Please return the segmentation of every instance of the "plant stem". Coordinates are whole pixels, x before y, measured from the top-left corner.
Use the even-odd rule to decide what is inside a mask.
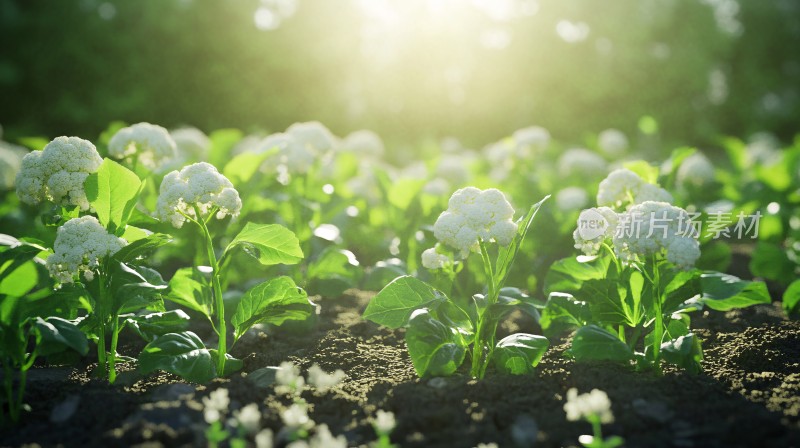
[[[207,253],[212,270],[212,284],[217,317],[218,321],[217,330],[219,343],[218,344],[217,375],[221,377],[224,373],[226,354],[226,343],[227,332],[225,318],[224,305],[220,280],[220,270],[214,250],[213,245],[213,240],[196,204],[195,207],[195,213],[197,217],[195,221],[200,227],[204,235]]]
[[[111,339],[111,343],[109,355],[109,382],[113,384],[115,382],[116,376],[115,364],[116,358],[116,351],[118,343],[119,327],[118,316],[114,315],[112,318]]]
[[[660,360],[660,348],[663,336],[662,296],[660,286],[660,274],[655,256],[653,256],[653,283],[654,297],[655,319],[655,323],[653,343],[653,356],[655,368],[657,373],[661,373]]]
[[[486,308],[479,311],[478,321],[473,349],[471,371],[471,376],[478,379],[483,378],[494,346],[493,341],[496,328],[497,322],[488,322],[486,316],[486,312],[491,306],[497,302],[499,293],[497,286],[494,272],[486,245],[482,239],[479,242],[482,260],[488,283],[488,293],[486,297]]]
[[[602,443],[603,441],[601,425],[600,418],[596,416],[592,416],[590,420],[593,430],[594,441],[597,442]]]
[[[107,292],[106,277],[101,271],[99,274],[99,296],[97,299],[97,316],[99,323],[100,331],[99,331],[97,347],[98,361],[98,365],[102,370],[102,374],[108,374],[106,343],[105,339],[106,335]]]

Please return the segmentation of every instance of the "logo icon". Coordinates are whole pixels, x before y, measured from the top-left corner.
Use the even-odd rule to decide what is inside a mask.
[[[581,238],[585,240],[592,240],[605,234],[610,224],[608,222],[604,216],[595,208],[590,208],[581,212],[578,219],[578,232]]]

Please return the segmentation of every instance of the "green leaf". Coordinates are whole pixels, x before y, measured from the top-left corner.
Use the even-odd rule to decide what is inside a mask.
[[[210,318],[213,313],[212,298],[211,300],[209,289],[203,281],[203,274],[197,268],[191,267],[179,269],[170,281],[168,287],[167,299],[177,304],[193,310],[197,311]]]
[[[749,270],[753,275],[785,284],[792,282],[796,277],[795,271],[797,266],[788,258],[787,251],[779,245],[766,242],[759,242],[756,246],[749,264]]]
[[[632,161],[623,163],[623,167],[639,175],[646,183],[657,184],[658,180],[659,168],[650,164],[643,160]]]
[[[172,241],[172,237],[166,234],[156,233],[134,241],[121,249],[113,255],[112,259],[123,263],[127,263],[149,254],[156,250],[156,249],[169,243]],[[132,226],[126,226],[129,228]]]
[[[592,279],[585,282],[581,291],[580,297],[585,299],[589,305],[593,321],[611,324],[623,324],[633,327],[638,323],[633,320],[636,313],[629,308],[622,295],[626,292],[624,289],[620,292],[619,283],[614,280],[596,280]]]
[[[633,354],[629,347],[615,335],[595,325],[588,325],[578,329],[573,338],[572,345],[570,352],[578,361],[585,361],[606,360],[624,362],[633,359]]]
[[[543,336],[519,333],[508,336],[498,342],[492,356],[495,365],[499,372],[507,374],[520,375],[532,373],[549,347],[549,340]]]
[[[234,357],[229,353],[225,353],[226,360],[223,374],[219,377],[225,377],[242,369],[244,365],[243,361]],[[214,359],[218,359],[219,355],[218,350],[214,349],[208,349]]]
[[[213,356],[196,334],[187,331],[179,333],[169,333],[158,337],[153,341],[147,344],[139,356],[139,367],[142,373],[146,374],[158,370],[162,370],[180,376],[189,381],[199,383],[205,383],[216,377],[216,371]]]
[[[235,156],[226,163],[223,169],[223,175],[230,180],[235,185],[243,184],[249,182],[258,171],[262,164],[268,157],[277,152],[278,148],[274,148],[274,151],[265,151],[257,153],[251,152],[244,152]]]
[[[700,340],[692,332],[685,335],[663,343],[660,348],[663,359],[668,362],[683,368],[688,372],[692,374],[697,374],[702,372],[702,366],[703,354]]]
[[[800,319],[800,280],[796,280],[791,283],[784,293],[782,299],[782,306],[788,316],[792,319]]]
[[[15,297],[22,297],[38,285],[39,275],[34,262],[29,260],[20,264],[11,259],[0,265],[0,296],[4,295]]]
[[[234,330],[234,340],[238,339],[252,326],[261,322],[273,325],[280,325],[289,320],[296,320],[301,321],[306,319],[315,311],[315,305],[309,300],[305,291],[297,286],[291,278],[283,276],[257,285],[246,292],[240,301],[236,311],[231,320]]]
[[[307,276],[309,280],[308,289],[310,293],[317,293],[325,297],[339,297],[345,290],[356,286],[360,277],[361,271],[357,260],[352,252],[328,246],[308,265]]]
[[[766,286],[764,282],[742,280],[734,276],[716,272],[708,272],[701,275],[702,296],[700,302],[712,309],[719,311],[726,311],[738,308],[743,308],[758,304],[769,304],[771,299]]]
[[[171,310],[171,311],[151,313],[139,316],[133,316],[126,319],[125,323],[131,327],[135,331],[146,341],[152,341],[157,337],[169,333],[175,333],[188,329],[190,318],[183,310]]]
[[[278,264],[296,264],[302,260],[304,256],[298,240],[294,233],[285,227],[277,224],[263,224],[247,223],[245,227],[231,242],[226,249],[226,253],[237,246],[242,246],[247,253],[256,258],[264,265],[268,266]]]
[[[112,233],[121,232],[129,219],[144,185],[136,174],[116,162],[106,158],[96,172],[89,175],[84,182],[84,186],[87,199],[94,209],[100,222]]]
[[[275,383],[276,377],[279,367],[268,366],[263,368],[258,369],[251,372],[246,376],[247,380],[257,387],[262,388],[266,388],[271,386]]]
[[[49,317],[44,319],[36,317],[35,322],[37,330],[41,336],[41,342],[38,350],[41,355],[45,356],[62,351],[65,347],[74,350],[82,356],[88,354],[88,341],[85,335],[73,322],[57,317]]]
[[[405,338],[408,346],[408,351],[415,369],[419,377],[442,376],[451,375],[464,361],[466,354],[466,345],[458,331],[445,325],[431,316],[426,309],[419,309],[411,316]]]
[[[498,280],[497,285],[502,287],[504,285],[514,261],[531,225],[534,218],[544,202],[551,196],[549,194],[538,202],[532,205],[525,216],[524,216],[517,221],[518,227],[517,233],[509,246],[500,248],[497,259],[495,275]]]
[[[548,294],[555,292],[562,292],[574,294],[579,292],[584,282],[588,280],[597,279],[605,279],[610,263],[610,257],[604,256],[596,257],[572,257],[559,260],[554,263],[550,268],[545,277],[544,284],[544,291]]]
[[[403,263],[398,259],[394,258],[377,262],[368,272],[363,281],[362,289],[369,291],[378,291],[391,282],[401,276],[408,275],[408,272]]]
[[[209,163],[217,167],[222,166],[230,159],[229,155],[234,145],[240,141],[243,136],[242,131],[235,129],[219,129],[209,134],[209,138],[211,142],[211,146],[209,152]]]
[[[17,139],[20,144],[34,151],[39,151],[44,149],[44,148],[50,141],[48,138],[39,136],[31,136],[29,137],[21,137]]]
[[[414,311],[425,307],[435,308],[438,303],[444,302],[447,298],[444,294],[422,281],[410,276],[400,276],[387,285],[371,300],[363,314],[363,318],[391,328],[398,328],[407,324]]]
[[[543,330],[549,331],[545,334],[554,334],[563,331],[583,326],[591,319],[591,315],[588,304],[584,301],[580,301],[570,294],[554,292],[549,294],[547,301],[541,312],[541,317],[539,323]]]
[[[112,273],[111,292],[114,302],[114,309],[120,314],[148,309],[154,311],[164,311],[163,301],[161,293],[167,289],[167,283],[163,280],[158,272],[147,267],[117,263]]]

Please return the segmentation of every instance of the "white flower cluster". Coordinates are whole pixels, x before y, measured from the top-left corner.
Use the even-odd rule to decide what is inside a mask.
[[[211,392],[208,397],[201,398],[204,406],[204,418],[207,424],[211,424],[220,420],[223,413],[227,411],[230,402],[228,390],[224,388],[220,388]]]
[[[388,411],[378,410],[373,421],[373,426],[377,433],[387,435],[393,431],[396,426],[396,422],[395,417],[393,413]]]
[[[564,404],[563,408],[567,415],[567,421],[577,421],[581,419],[588,419],[594,417],[599,418],[601,423],[612,423],[614,419],[611,409],[611,403],[606,393],[598,389],[594,389],[589,393],[579,395],[576,388],[570,388],[567,392],[567,402]]]
[[[480,240],[497,242],[500,246],[506,246],[511,243],[517,231],[517,225],[513,220],[514,210],[501,191],[494,189],[481,190],[474,187],[468,187],[457,190],[450,198],[447,210],[440,215],[434,225],[434,235],[440,242],[458,250],[463,258],[467,257],[471,251],[478,250]]]
[[[60,284],[73,283],[75,277],[81,274],[88,281],[92,281],[96,270],[103,258],[113,255],[123,247],[127,245],[127,241],[107,232],[94,216],[84,216],[71,219],[58,229],[54,245],[54,253],[47,258],[46,264],[51,276]]]
[[[165,128],[150,123],[142,122],[119,130],[109,141],[109,156],[118,159],[134,159],[148,170],[156,170],[164,164],[176,157],[176,143]]]
[[[308,370],[308,383],[320,392],[324,392],[337,385],[347,376],[340,368],[331,373],[325,372],[318,364],[314,363]]]
[[[597,255],[604,241],[611,240],[615,254],[624,262],[633,262],[655,254],[665,253],[666,259],[680,269],[691,269],[701,255],[699,243],[693,234],[690,215],[685,210],[665,202],[656,202],[649,201],[632,206],[628,211],[618,214],[608,207],[600,207],[592,210],[602,216],[606,224],[603,234],[587,240],[582,236],[580,227],[573,232],[575,247],[587,255]],[[582,225],[582,218],[578,218],[578,226]]]
[[[95,172],[103,162],[93,143],[76,137],[65,137],[61,136],[48,143],[42,151],[34,151],[26,155],[22,160],[21,166],[16,178],[16,191],[21,201],[30,204],[37,204],[43,200],[49,200],[58,205],[74,205],[85,211],[89,209],[90,205],[86,197],[83,184],[89,174]]]
[[[348,135],[344,140],[342,144],[342,148],[352,152],[358,156],[370,159],[380,159],[383,155],[385,151],[384,144],[380,136],[374,132],[369,130],[358,130]]]
[[[432,247],[422,252],[421,257],[421,261],[424,268],[434,270],[443,268],[452,262],[449,257],[443,254],[439,253],[436,249],[436,247]]]
[[[248,433],[254,434],[260,429],[261,419],[261,414],[257,403],[252,403],[236,411],[234,411],[233,416],[237,426],[244,429]]]
[[[616,159],[622,157],[628,149],[629,143],[627,138],[623,132],[613,128],[602,131],[598,136],[598,147],[602,153],[611,159]]]
[[[715,178],[715,168],[709,159],[702,153],[696,152],[685,159],[677,170],[676,177],[676,181],[678,185],[684,188],[700,188],[713,182]]]
[[[606,162],[604,158],[594,152],[584,148],[573,148],[567,150],[559,157],[558,164],[558,171],[561,176],[599,177],[606,173]]]
[[[295,441],[285,446],[288,448],[347,448],[347,440],[345,436],[341,435],[334,437],[326,424],[321,424],[315,428],[314,433],[309,439],[308,441],[302,440]]]
[[[612,171],[604,180],[600,182],[597,197],[597,202],[598,206],[606,206],[614,208],[618,208],[642,203],[646,201],[667,202],[672,202],[673,198],[670,193],[656,185],[646,182],[637,174],[627,169],[622,168]]]
[[[283,394],[300,394],[305,387],[305,380],[300,373],[300,369],[291,362],[286,361],[281,363],[276,372],[276,376],[275,380],[276,384],[275,389],[276,393]]]
[[[17,174],[20,170],[23,155],[21,155],[19,151],[15,149],[13,145],[8,145],[4,142],[0,141],[0,189],[7,190],[15,186],[15,179]]]
[[[165,176],[161,184],[157,203],[156,214],[159,219],[170,222],[175,228],[180,228],[186,220],[185,215],[193,218],[197,218],[194,208],[195,204],[200,212],[201,218],[205,218],[213,209],[217,209],[216,218],[221,219],[228,215],[237,216],[242,205],[238,192],[224,175],[220,174],[214,166],[204,162],[200,162],[185,167],[179,171],[172,171]]]

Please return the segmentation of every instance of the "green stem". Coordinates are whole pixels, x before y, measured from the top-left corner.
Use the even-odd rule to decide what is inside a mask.
[[[661,373],[660,360],[660,347],[663,337],[663,326],[662,303],[662,299],[660,287],[660,274],[655,256],[653,256],[653,279],[654,297],[655,319],[655,323],[653,343],[653,356],[656,372]]]
[[[601,424],[599,417],[593,415],[590,420],[593,430],[593,434],[595,443],[599,443],[602,444],[603,440]]]
[[[492,343],[494,338],[494,334],[496,330],[497,322],[488,322],[486,318],[486,311],[489,307],[497,302],[499,293],[497,286],[494,272],[489,255],[488,250],[483,240],[479,240],[479,245],[484,268],[488,282],[488,293],[486,297],[486,308],[479,311],[478,321],[473,349],[471,369],[471,376],[478,379],[483,378],[494,347]]]
[[[102,272],[99,275],[99,296],[97,299],[97,316],[99,323],[100,330],[98,336],[97,348],[98,360],[98,366],[104,375],[108,373],[106,342],[106,317],[107,299],[106,301],[107,291],[106,279]]]
[[[109,374],[108,372],[109,383],[114,383],[116,378],[116,371],[115,367],[116,359],[116,352],[118,343],[119,327],[119,317],[115,315],[112,318],[111,339],[111,343],[108,361],[109,363]]]
[[[5,391],[8,402],[8,411],[12,422],[17,422],[19,415],[18,407],[14,398],[13,389],[13,370],[10,366],[10,363],[4,363],[4,381]],[[0,416],[2,416],[2,412],[0,409]]]
[[[195,221],[200,227],[203,233],[205,240],[207,253],[212,270],[212,284],[217,317],[218,321],[217,330],[219,342],[218,347],[217,372],[218,376],[223,377],[226,357],[227,333],[225,318],[224,305],[220,280],[220,268],[213,247],[213,240],[196,204],[195,207],[195,213],[197,217]]]

